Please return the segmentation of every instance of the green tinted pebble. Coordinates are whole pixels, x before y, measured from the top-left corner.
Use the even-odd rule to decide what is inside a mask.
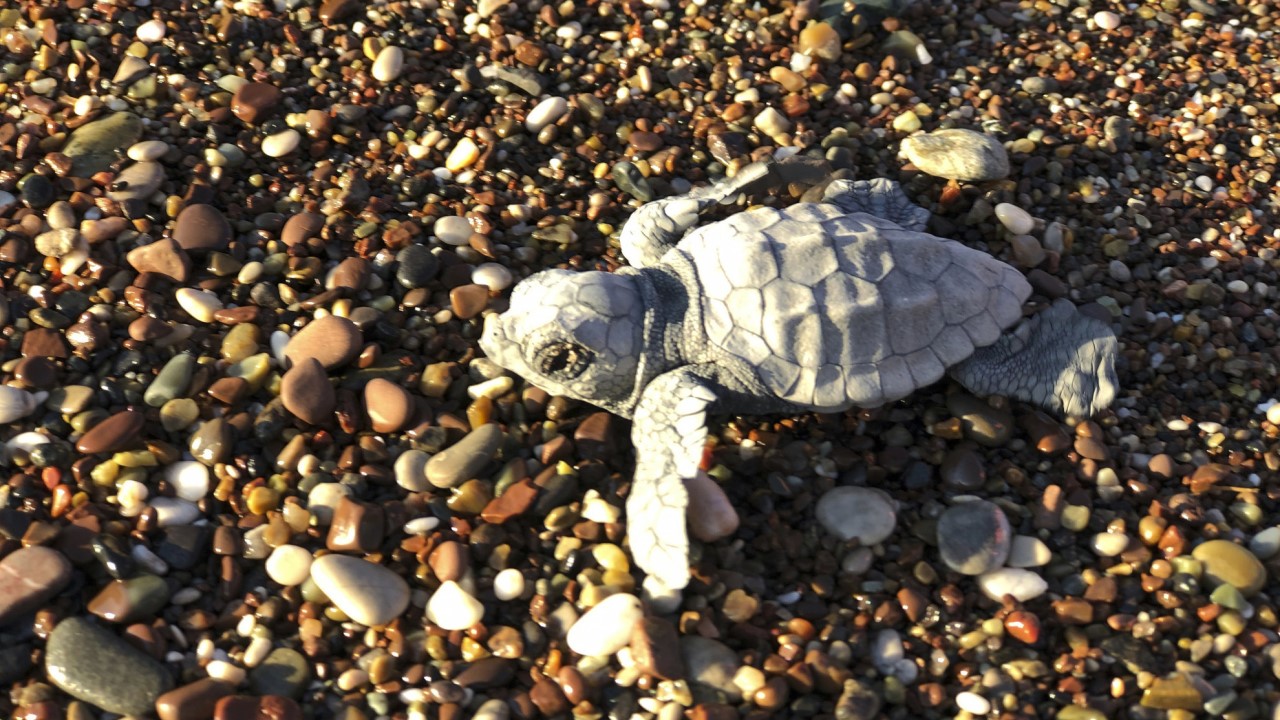
[[[107,487],[114,487],[120,468],[115,462],[108,460],[93,467],[90,473],[90,477],[96,485]]]
[[[893,676],[887,676],[884,681],[884,699],[887,703],[895,705],[902,705],[905,701],[905,687],[899,679]]]
[[[141,450],[130,451],[118,452],[113,455],[112,460],[120,466],[126,468],[134,468],[153,467],[159,464],[154,454],[149,451]]]
[[[1074,705],[1070,705],[1061,709],[1055,716],[1055,720],[1108,720],[1107,716],[1100,711],[1091,708]]]
[[[1216,619],[1219,629],[1223,632],[1233,636],[1237,636],[1242,633],[1245,628],[1245,621],[1241,614],[1233,609],[1223,613]]]
[[[242,323],[231,328],[224,337],[220,349],[221,357],[233,363],[240,362],[253,355],[258,351],[260,343],[260,331],[257,325]]]
[[[179,398],[167,402],[160,408],[160,416],[161,424],[165,430],[172,432],[184,429],[190,426],[199,417],[199,407],[195,400],[188,398]]]
[[[1256,504],[1241,502],[1237,502],[1230,506],[1231,513],[1247,526],[1254,526],[1260,523],[1263,518],[1263,513],[1261,508]]]
[[[1248,605],[1248,601],[1244,597],[1239,590],[1230,585],[1224,584],[1215,589],[1210,596],[1210,600],[1215,603],[1224,607],[1234,610],[1241,610]]]
[[[68,421],[74,431],[82,433],[94,425],[96,425],[108,416],[106,410],[99,408],[96,408],[76,414]]]
[[[1183,573],[1194,577],[1199,578],[1203,571],[1203,565],[1199,560],[1191,556],[1185,555],[1173,558],[1171,562],[1176,573]]]
[[[64,415],[73,415],[82,411],[92,399],[94,393],[92,388],[82,385],[69,385],[52,389],[45,406]]]
[[[1061,523],[1064,528],[1073,532],[1080,532],[1087,528],[1090,517],[1090,509],[1085,506],[1073,505],[1067,504],[1063,510],[1061,516]]]
[[[143,399],[146,404],[152,407],[160,407],[169,401],[181,396],[187,389],[194,371],[196,362],[195,356],[187,353],[181,353],[170,359],[161,369],[144,393]]]

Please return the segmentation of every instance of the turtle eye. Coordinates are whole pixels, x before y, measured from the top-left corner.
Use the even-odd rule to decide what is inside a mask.
[[[575,343],[563,342],[557,342],[546,346],[540,354],[539,371],[545,375],[557,376],[569,379],[576,378],[582,374],[594,356],[588,349]]]

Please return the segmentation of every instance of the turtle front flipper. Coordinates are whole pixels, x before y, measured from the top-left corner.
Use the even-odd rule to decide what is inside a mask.
[[[686,516],[688,497],[683,481],[696,475],[707,435],[705,420],[708,408],[717,397],[696,366],[687,366],[660,375],[647,385],[634,412],[632,436],[637,455],[635,474],[627,504],[628,535],[633,557],[640,568],[673,590],[684,587],[689,579]]]
[[[619,240],[623,255],[632,266],[642,268],[657,265],[664,254],[678,243],[685,233],[697,224],[701,213],[717,204],[730,203],[740,196],[763,193],[793,182],[814,184],[828,177],[832,169],[820,158],[795,156],[780,161],[764,160],[747,165],[730,178],[724,178],[710,185],[697,188],[683,195],[673,196],[646,203],[628,218],[620,233]]]

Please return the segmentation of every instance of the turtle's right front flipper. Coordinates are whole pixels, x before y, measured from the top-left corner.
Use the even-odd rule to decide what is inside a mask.
[[[686,525],[688,495],[683,482],[696,474],[707,436],[705,420],[708,407],[717,397],[694,366],[686,366],[660,375],[647,385],[634,412],[632,434],[637,456],[634,479],[627,502],[627,532],[633,557],[640,568],[669,588],[682,589],[688,582],[688,543]]]
[[[655,266],[670,248],[677,244],[687,231],[698,223],[700,214],[718,204],[731,202],[740,196],[761,194],[793,182],[816,184],[828,177],[832,169],[823,159],[804,156],[795,156],[779,161],[769,160],[756,162],[744,167],[733,176],[693,190],[685,194],[656,200],[643,205],[628,218],[620,233],[619,239],[623,255],[632,266],[641,268]]]

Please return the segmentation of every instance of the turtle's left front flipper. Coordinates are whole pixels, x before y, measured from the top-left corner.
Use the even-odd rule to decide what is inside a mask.
[[[672,589],[684,588],[689,578],[686,515],[688,495],[684,485],[685,479],[694,477],[701,459],[707,434],[706,417],[708,407],[716,401],[716,395],[696,366],[687,366],[660,375],[647,385],[634,412],[632,436],[637,455],[634,479],[627,503],[628,535],[633,556],[640,568]]]

